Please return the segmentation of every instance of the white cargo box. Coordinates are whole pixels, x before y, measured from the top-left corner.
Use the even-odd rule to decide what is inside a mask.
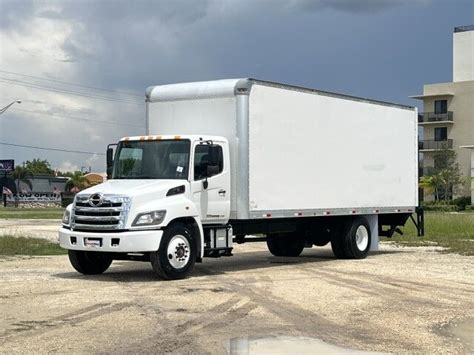
[[[176,84],[150,87],[147,91],[147,134],[170,134],[217,135],[226,137],[229,141],[231,157],[231,219],[332,215],[387,213],[405,211],[412,212],[418,204],[418,156],[417,109],[412,107],[251,79],[233,79],[216,81]]]

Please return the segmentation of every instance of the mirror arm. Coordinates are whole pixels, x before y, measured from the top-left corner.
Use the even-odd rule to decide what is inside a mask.
[[[106,165],[107,179],[110,179],[111,177],[113,165],[113,153],[112,148],[113,146],[117,146],[117,144],[108,144],[106,153],[107,152],[106,156],[107,158]]]

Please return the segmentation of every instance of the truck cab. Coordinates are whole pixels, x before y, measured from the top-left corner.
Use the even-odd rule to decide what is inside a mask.
[[[59,233],[60,245],[68,250],[72,264],[78,271],[87,274],[104,272],[114,259],[142,258],[151,260],[154,270],[161,276],[168,279],[184,277],[192,267],[195,261],[200,261],[205,252],[231,255],[231,232],[227,226],[230,212],[230,196],[229,145],[224,137],[187,135],[124,137],[116,146],[115,154],[109,146],[107,163],[109,179],[105,182],[82,191],[76,195],[74,203],[67,207]],[[205,239],[203,226],[213,226]],[[223,237],[226,243],[218,246]]]

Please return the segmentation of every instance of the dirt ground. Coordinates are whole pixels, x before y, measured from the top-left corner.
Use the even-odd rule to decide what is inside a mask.
[[[289,353],[340,352],[346,349],[386,352],[459,353],[474,353],[474,345],[470,337],[474,332],[474,258],[440,253],[433,248],[400,248],[387,244],[382,245],[382,249],[365,260],[336,260],[328,247],[308,249],[299,258],[277,258],[270,255],[263,243],[237,245],[233,258],[205,259],[203,264],[198,264],[192,277],[185,280],[164,282],[156,279],[148,263],[116,261],[104,275],[90,277],[82,276],[72,269],[66,256],[42,257],[0,257],[0,318],[0,353],[25,352],[65,352],[226,353]]]
[[[58,235],[58,229],[61,224],[61,220],[51,219],[0,219],[0,236],[5,235],[10,235],[27,236],[46,239],[53,241],[57,241]]]

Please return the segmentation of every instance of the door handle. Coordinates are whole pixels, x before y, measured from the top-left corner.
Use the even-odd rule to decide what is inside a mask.
[[[225,190],[221,189],[218,191],[219,196],[225,196],[226,192]]]

